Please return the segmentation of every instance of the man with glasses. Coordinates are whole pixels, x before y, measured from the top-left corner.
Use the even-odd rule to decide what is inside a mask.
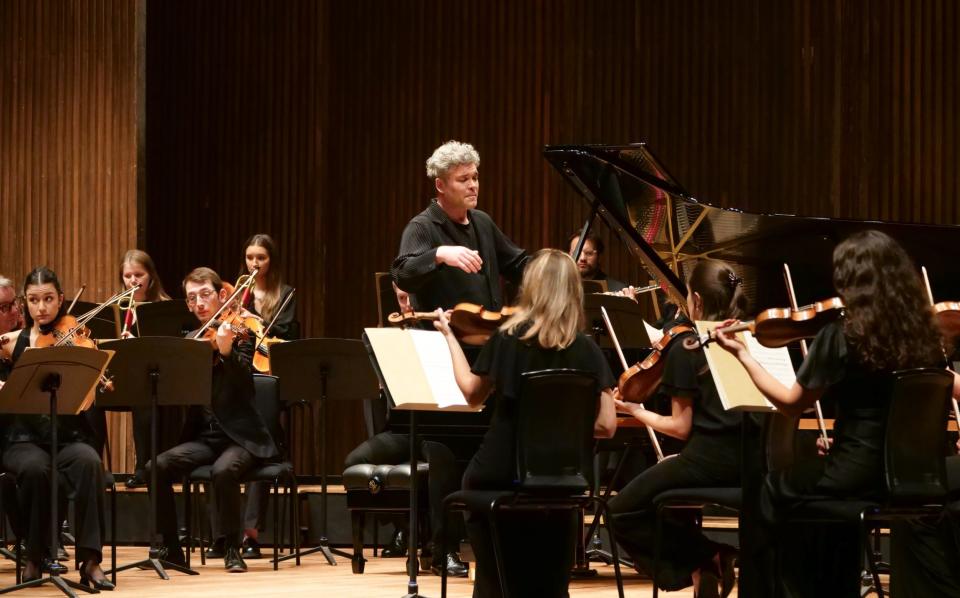
[[[22,317],[22,313],[18,302],[14,283],[9,279],[0,275],[0,334],[4,334],[8,332],[22,328],[23,324]]]
[[[606,281],[608,291],[621,293],[629,287],[625,283],[607,276],[601,265],[601,257],[605,249],[604,241],[591,230],[586,236],[581,252],[577,260],[577,265],[583,280]],[[580,232],[576,230],[568,239],[569,254],[574,257],[574,253],[580,237]]]
[[[239,482],[246,471],[277,455],[276,445],[254,404],[254,388],[251,365],[254,346],[252,341],[238,338],[227,322],[215,328],[216,359],[213,368],[211,407],[191,407],[181,438],[185,441],[157,456],[157,495],[158,505],[157,522],[164,541],[163,558],[178,565],[186,561],[178,542],[176,513],[172,485],[200,465],[212,465],[212,494],[224,541],[226,570],[230,572],[246,572],[246,565],[239,552],[244,526],[243,507]],[[221,279],[213,270],[203,267],[194,270],[182,281],[188,307],[201,324],[207,322],[224,304],[228,295]]]

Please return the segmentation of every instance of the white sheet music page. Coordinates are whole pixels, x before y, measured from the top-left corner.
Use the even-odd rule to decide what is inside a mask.
[[[645,321],[644,322],[644,326],[652,345],[656,345],[660,340],[663,336],[663,331],[654,327]]]
[[[787,347],[775,348],[769,348],[760,344],[752,333],[744,331],[743,336],[748,351],[761,366],[776,379],[788,388],[792,387],[796,380],[796,374]]]
[[[469,405],[457,384],[454,372],[452,358],[446,340],[439,331],[415,330],[409,330],[414,345],[433,395],[439,407],[464,406]]]

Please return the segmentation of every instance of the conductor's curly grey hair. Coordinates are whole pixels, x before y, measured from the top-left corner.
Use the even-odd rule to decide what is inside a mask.
[[[472,145],[451,140],[438,147],[426,161],[426,173],[430,179],[444,178],[450,169],[456,166],[464,164],[471,164],[480,165],[480,158],[478,153]]]
[[[13,289],[16,291],[15,283],[10,279],[0,274],[0,289],[5,287]]]

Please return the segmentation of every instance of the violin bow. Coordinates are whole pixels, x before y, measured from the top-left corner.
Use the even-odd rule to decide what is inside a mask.
[[[601,310],[604,321],[608,330],[621,363],[625,372],[629,367],[626,360],[613,327],[606,310],[602,305]],[[656,454],[658,463],[664,459],[664,455],[654,430],[648,426],[645,425],[647,432]],[[641,403],[639,403],[640,408],[646,410],[645,406]]]
[[[87,286],[85,284],[80,287],[69,306],[65,313],[70,314],[72,310],[85,290]]]
[[[798,304],[796,297],[790,269],[788,264],[784,262],[783,266],[785,283],[792,310],[798,311]],[[829,448],[827,431],[821,405],[818,399],[814,404],[816,416],[820,433],[825,445],[825,450]],[[808,346],[805,339],[800,339],[801,355],[806,359],[808,352]]]
[[[935,303],[928,275],[927,269],[923,265],[921,268],[922,275],[929,301],[931,306],[935,306]],[[951,397],[952,405],[955,418],[959,429],[960,427],[960,407],[956,398]],[[944,348],[944,357],[947,358],[946,351]]]
[[[255,350],[259,348],[263,341],[266,338],[279,317],[291,300],[296,290],[295,288],[292,288],[290,292],[286,297],[277,310],[268,325],[264,330],[261,337],[256,345]]]

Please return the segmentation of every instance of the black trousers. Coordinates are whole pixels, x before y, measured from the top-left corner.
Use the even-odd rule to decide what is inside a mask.
[[[446,496],[460,489],[460,476],[455,457],[451,450],[442,443],[430,441],[422,441],[418,458],[429,463],[428,489],[431,531],[433,545],[439,545],[441,525],[443,521],[442,505]],[[361,464],[401,464],[409,461],[409,435],[389,432],[380,433],[359,445],[345,458],[345,467]],[[447,520],[446,546],[455,551],[463,535],[462,518],[451,518]]]
[[[240,485],[244,474],[262,461],[247,450],[227,440],[220,442],[209,442],[197,440],[180,444],[160,454],[157,459],[157,488],[151,490],[157,493],[158,512],[157,517],[158,529],[167,545],[178,545],[176,510],[172,485],[181,480],[198,466],[212,464],[212,501],[219,516],[219,524],[227,548],[238,548],[242,540],[244,517]]]
[[[694,435],[679,454],[654,465],[629,482],[608,504],[609,512],[614,524],[617,542],[628,552],[639,570],[652,574],[656,515],[653,500],[660,493],[670,489],[705,487],[739,487],[739,435],[718,436]],[[698,528],[691,513],[684,510],[667,512],[662,523],[660,566],[656,582],[662,590],[675,591],[692,585],[691,574],[712,558],[722,546],[705,537]]]
[[[74,442],[60,446],[56,466],[60,479],[58,492],[66,491],[67,495],[74,500],[76,519],[76,557],[79,562],[102,560],[102,539],[104,534],[105,474],[102,461],[94,448],[82,442]],[[51,458],[48,448],[27,441],[10,444],[3,455],[3,466],[17,477],[17,497],[21,519],[17,530],[25,536],[28,559],[36,562],[49,555],[51,534],[50,523],[51,498],[50,494]]]

